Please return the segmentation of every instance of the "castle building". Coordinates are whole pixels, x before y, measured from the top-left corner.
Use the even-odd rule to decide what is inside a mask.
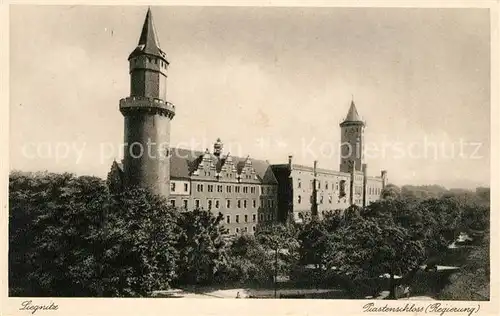
[[[148,9],[138,44],[129,56],[130,96],[120,100],[119,108],[124,117],[124,132],[125,150],[122,162],[113,162],[108,178],[111,186],[116,189],[132,186],[144,187],[168,199],[171,205],[181,211],[204,209],[223,216],[223,222],[230,234],[253,233],[259,226],[278,221],[300,221],[308,216],[321,217],[324,212],[347,208],[352,205],[364,206],[378,199],[387,179],[385,170],[380,177],[369,177],[363,157],[363,138],[365,125],[359,116],[354,102],[352,102],[345,120],[340,124],[342,145],[339,171],[318,168],[318,161],[312,167],[295,164],[291,155],[288,163],[272,165],[267,161],[224,154],[223,143],[219,138],[214,144],[212,150],[196,151],[170,146],[170,122],[175,114],[175,106],[167,101],[166,92],[167,71],[169,64],[165,53],[160,47],[150,10]]]
[[[379,199],[381,193],[387,182],[387,171],[381,171],[380,177],[368,176],[368,169],[363,157],[364,135],[365,124],[359,117],[354,101],[352,101],[345,120],[340,125],[341,135],[340,166],[339,171],[319,168],[316,160],[312,167],[293,163],[293,156],[289,156],[288,164],[280,164],[272,165],[272,169],[278,182],[278,221],[294,221],[299,222],[305,219],[314,217],[321,218],[326,212],[345,209],[352,205],[363,207]]]

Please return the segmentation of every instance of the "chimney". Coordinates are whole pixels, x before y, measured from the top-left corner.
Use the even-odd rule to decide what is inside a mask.
[[[318,162],[316,159],[313,164],[313,180],[312,197],[311,204],[312,204],[311,211],[311,215],[315,220],[318,216],[318,194],[317,189],[318,191],[317,172],[317,166]]]
[[[365,162],[363,165],[362,163],[363,181],[363,191],[362,189],[363,206],[364,208],[367,204],[367,165]]]
[[[293,156],[291,155],[288,156],[288,162],[290,168],[292,164],[292,160]]]
[[[382,170],[381,172],[382,184],[382,189],[384,189],[387,183],[387,172],[386,170]]]

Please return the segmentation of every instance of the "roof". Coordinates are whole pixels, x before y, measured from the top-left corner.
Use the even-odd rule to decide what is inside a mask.
[[[166,61],[166,54],[161,50],[160,45],[157,34],[154,24],[152,14],[149,7],[147,12],[138,44],[134,51],[130,54],[129,59],[136,56],[145,54],[160,57]]]
[[[197,170],[198,166],[202,161],[204,156],[211,158],[215,165],[218,173],[226,163],[228,156],[217,157],[211,153],[179,148],[171,148],[170,171],[170,178],[181,178],[190,179],[193,172]],[[277,181],[272,171],[271,166],[267,161],[255,159],[247,157],[243,158],[229,155],[229,160],[230,158],[236,168],[236,172],[239,174],[243,168],[247,159],[250,159],[252,165],[259,180],[263,184],[277,184]],[[123,165],[118,163],[120,170],[123,171]]]
[[[351,122],[362,122],[355,105],[354,101],[352,99],[350,107],[348,111],[347,115],[345,119],[342,123]]]

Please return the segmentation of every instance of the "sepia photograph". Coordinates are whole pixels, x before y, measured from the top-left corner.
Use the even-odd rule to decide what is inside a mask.
[[[58,308],[57,298],[151,298],[155,302],[177,299],[294,300],[359,300],[359,311],[377,313],[401,312],[443,315],[471,315],[492,300],[490,266],[490,190],[492,178],[492,75],[492,23],[492,11],[487,7],[387,7],[175,5],[145,3],[134,5],[64,5],[10,4],[8,10],[9,93],[8,116],[8,210],[7,297],[23,299],[12,310],[42,315]],[[453,300],[475,303],[453,307]]]

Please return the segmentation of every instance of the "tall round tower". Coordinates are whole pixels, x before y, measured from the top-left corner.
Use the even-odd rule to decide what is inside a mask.
[[[166,101],[166,87],[168,62],[165,53],[161,50],[154,26],[151,10],[148,9],[138,44],[134,51],[129,56],[130,84],[130,96],[120,100],[119,108],[124,117],[124,159],[123,164],[125,186],[141,186],[149,189],[154,193],[168,197],[170,190],[170,157],[169,152],[170,144],[170,122],[176,113],[174,105]]]

